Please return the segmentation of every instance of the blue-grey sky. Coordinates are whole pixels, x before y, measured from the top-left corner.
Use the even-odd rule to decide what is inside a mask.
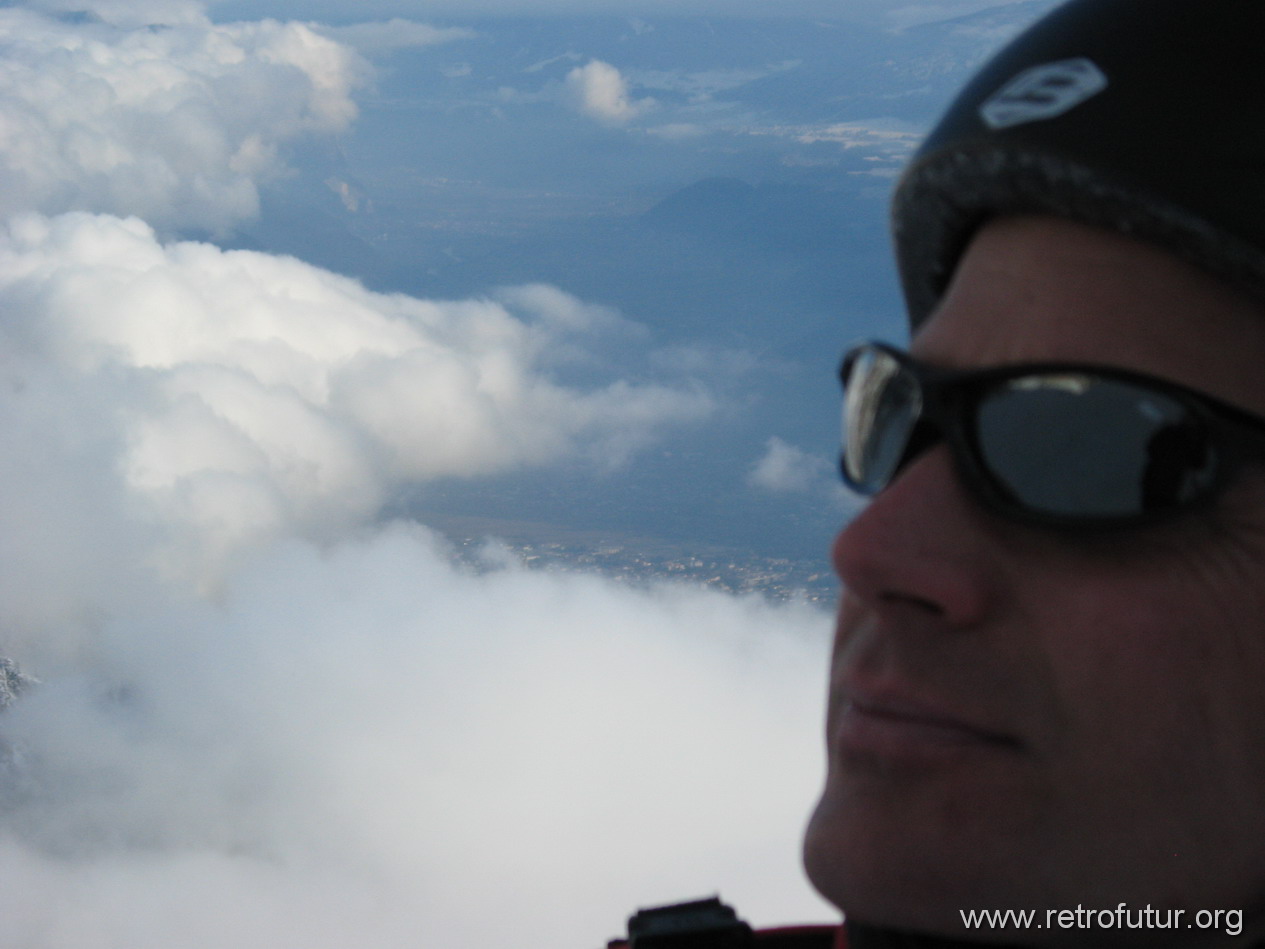
[[[878,24],[903,24],[950,17],[1004,4],[1006,0],[844,0],[647,0],[264,0],[219,0],[211,5],[216,16],[283,16],[343,22],[371,18],[405,17],[414,19],[441,18],[449,20],[488,15],[536,16],[548,14],[646,16],[684,15],[739,16],[803,16],[858,20]]]

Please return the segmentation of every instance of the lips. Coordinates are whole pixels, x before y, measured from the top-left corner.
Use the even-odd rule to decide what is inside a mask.
[[[845,756],[860,755],[894,758],[938,759],[972,753],[1015,753],[1023,750],[1023,743],[1016,737],[930,703],[891,695],[869,696],[849,692],[842,705],[837,723],[836,737]]]

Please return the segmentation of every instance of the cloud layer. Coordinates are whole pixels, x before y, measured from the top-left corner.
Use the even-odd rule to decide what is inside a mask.
[[[336,133],[357,115],[352,93],[366,72],[357,54],[301,24],[274,21],[214,25],[190,3],[104,4],[93,11],[106,22],[65,22],[21,8],[0,8],[0,212],[85,210],[137,216],[162,229],[195,227],[220,232],[259,213],[259,185],[284,171],[283,147],[303,135]]]
[[[235,577],[214,605],[190,603],[133,612],[101,627],[91,661],[46,682],[11,709],[6,736],[25,752],[23,781],[10,795],[0,833],[0,905],[6,939],[14,945],[168,947],[476,946],[508,942],[531,947],[602,945],[637,905],[720,891],[758,921],[822,916],[800,880],[795,843],[817,781],[817,680],[824,663],[825,621],[815,610],[668,586],[638,591],[587,575],[531,572],[503,563],[479,571],[456,568],[424,530],[399,527],[323,551],[299,543],[273,547]]]
[[[651,378],[627,367],[656,365],[644,331],[612,311],[543,284],[496,289],[471,300],[432,300],[374,291],[298,260],[160,237],[173,228],[224,229],[256,212],[259,185],[283,170],[285,144],[305,135],[335,134],[353,119],[361,60],[339,40],[294,23],[211,24],[200,7],[177,0],[98,2],[91,17],[38,15],[31,6],[0,11],[0,444],[0,652],[40,679],[35,685],[0,667],[12,699],[0,722],[0,943],[53,949],[384,946],[601,945],[637,906],[720,891],[757,923],[825,916],[799,875],[796,840],[818,779],[817,727],[828,620],[817,608],[678,585],[630,586],[578,573],[527,571],[493,543],[472,566],[421,525],[383,522],[382,504],[403,486],[567,463],[623,465],[670,426],[695,424],[713,409],[711,397],[680,371]],[[620,121],[637,109],[618,75],[591,69],[576,81],[599,116]],[[343,37],[372,47],[384,34],[370,29]],[[82,5],[46,0],[39,9],[72,12]]]

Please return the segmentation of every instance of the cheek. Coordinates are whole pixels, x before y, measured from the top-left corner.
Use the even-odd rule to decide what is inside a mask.
[[[1184,903],[1241,897],[1265,884],[1265,856],[1258,843],[1265,835],[1265,638],[1258,634],[1256,613],[1240,594],[1231,610],[1198,585],[1170,585],[1160,594],[1119,579],[1085,587],[1075,600],[1065,600],[1061,622],[1043,625],[1043,646],[1050,664],[1057,720],[1045,762],[1050,774],[1049,825],[1061,835],[1050,847],[1100,886],[1099,896],[1123,899],[1126,889],[1135,896]]]
[[[1165,586],[1146,578],[1114,577],[1081,589],[1060,622],[1046,625],[1046,640],[1069,743],[1076,753],[1095,758],[1104,781],[1126,784],[1134,779],[1157,782],[1149,795],[1205,799],[1220,796],[1265,807],[1265,637],[1261,629],[1265,608],[1243,585],[1217,584],[1205,571],[1170,577]]]

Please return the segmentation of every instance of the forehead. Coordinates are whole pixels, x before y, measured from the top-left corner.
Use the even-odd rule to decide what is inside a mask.
[[[1028,217],[996,219],[981,229],[968,248],[939,307],[915,335],[911,349],[920,359],[949,366],[972,367],[1039,361],[1064,361],[1106,364],[1165,377],[1265,414],[1265,308],[1223,283],[1157,247],[1110,232],[1054,218]]]

